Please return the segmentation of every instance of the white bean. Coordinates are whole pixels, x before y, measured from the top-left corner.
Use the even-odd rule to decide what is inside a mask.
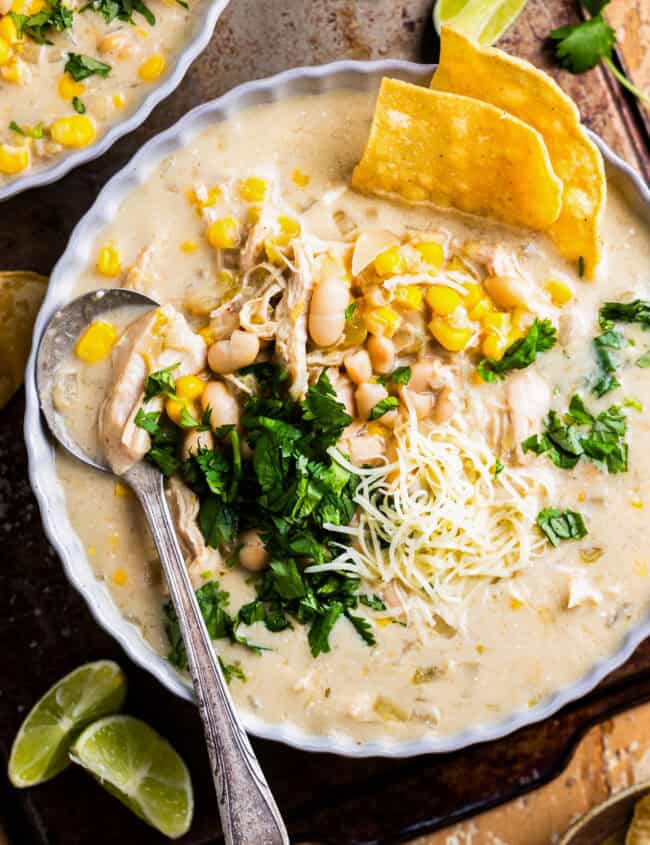
[[[240,538],[241,547],[239,553],[239,563],[246,569],[254,572],[262,570],[268,565],[269,555],[257,531],[252,529],[243,533]]]
[[[372,376],[372,366],[369,354],[366,350],[362,349],[348,355],[344,359],[344,365],[348,376],[356,385],[369,381]]]
[[[239,330],[234,330],[229,339],[216,341],[209,347],[207,355],[210,368],[218,374],[227,374],[232,373],[243,367],[250,365],[254,362],[259,352],[260,343],[257,335]]]
[[[308,326],[310,335],[316,346],[325,347],[333,345],[338,341],[345,328],[345,312],[350,300],[349,288],[343,280],[329,279],[317,285],[312,296],[310,305]]]
[[[350,459],[352,463],[358,466],[371,465],[376,465],[381,462],[384,451],[385,444],[383,438],[372,435],[361,435],[350,439],[348,443]]]
[[[458,403],[454,393],[449,386],[444,386],[437,397],[434,413],[434,418],[437,423],[443,423],[451,419],[458,409]]]
[[[484,285],[489,295],[498,306],[505,308],[511,308],[525,306],[531,301],[531,286],[526,280],[514,276],[504,275],[495,275],[485,278]]]
[[[395,362],[395,348],[393,343],[390,339],[380,335],[369,337],[368,344],[368,351],[374,371],[384,375],[393,371]]]
[[[209,406],[211,410],[210,423],[213,430],[223,425],[239,425],[240,409],[237,401],[223,382],[217,381],[211,381],[206,386],[201,398],[201,403],[204,413]]]
[[[196,455],[200,449],[205,449],[212,450],[214,447],[214,437],[210,431],[198,431],[195,429],[190,429],[185,433],[182,444],[181,451],[181,456],[184,461],[188,461],[191,455]]]
[[[416,392],[408,388],[402,387],[399,392],[402,403],[408,410],[412,409],[419,420],[424,419],[430,416],[434,406],[434,398],[432,393],[422,393]]]
[[[416,392],[422,393],[432,389],[436,376],[436,367],[433,360],[420,360],[411,366],[411,375],[408,384],[409,389]]]
[[[387,397],[388,393],[384,386],[380,384],[367,382],[360,385],[355,392],[355,398],[357,414],[361,419],[368,420],[372,410],[378,402]]]

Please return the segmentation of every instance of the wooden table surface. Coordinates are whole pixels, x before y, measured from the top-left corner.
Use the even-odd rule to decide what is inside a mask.
[[[197,60],[181,87],[134,133],[121,141],[102,159],[71,174],[57,185],[24,194],[4,204],[0,216],[0,256],[12,256],[11,265],[47,273],[62,251],[69,232],[93,200],[98,189],[149,136],[171,124],[191,106],[222,93],[238,83],[301,64],[313,64],[336,59],[397,57],[423,61],[435,61],[437,45],[430,26],[430,0],[282,0],[232,0],[207,51]],[[650,704],[593,729],[582,742],[570,766],[557,781],[519,800],[454,828],[415,840],[420,845],[540,845],[555,842],[574,816],[636,779],[650,776]],[[545,38],[552,28],[577,19],[574,0],[530,0],[524,13],[499,45],[550,71],[579,104],[584,122],[602,136],[608,144],[648,178],[650,174],[649,139],[650,111],[641,111],[602,67],[576,78],[555,68]],[[613,0],[607,12],[619,35],[618,59],[638,84],[650,91],[650,0]],[[2,488],[8,464],[24,458],[17,448],[0,445],[0,534],[19,531],[23,525],[40,530],[23,479],[16,492]],[[17,495],[27,502],[24,522],[9,524],[4,515],[9,509],[7,496]],[[74,826],[76,803],[82,797],[60,788],[53,793]],[[47,637],[61,649],[79,653],[80,647],[65,640],[70,631],[47,630]],[[5,644],[19,635],[20,619],[10,624],[5,620],[1,630]],[[142,825],[133,819],[132,834],[124,839],[125,844],[144,842]],[[15,678],[7,679],[0,665],[0,703],[7,688],[15,695]],[[9,717],[16,725],[30,701],[23,701]],[[56,845],[64,839],[50,840],[46,829],[39,840]],[[186,741],[186,727],[178,729],[178,742]],[[41,608],[41,597],[29,597],[34,608]],[[20,417],[14,404],[11,426]],[[20,837],[14,836],[11,845],[24,845]],[[45,631],[47,610],[40,627]],[[53,556],[47,565],[58,566]]]

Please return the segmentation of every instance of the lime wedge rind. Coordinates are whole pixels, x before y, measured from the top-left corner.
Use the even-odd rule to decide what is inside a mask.
[[[88,726],[76,739],[70,751],[71,760],[85,769],[110,793],[144,821],[170,838],[174,839],[186,834],[192,821],[194,802],[190,774],[184,762],[170,744],[148,725],[140,720],[126,715],[114,715],[105,717]]]
[[[439,34],[442,25],[447,24],[455,27],[469,37],[474,39],[484,46],[488,46],[496,42],[513,23],[526,5],[527,0],[437,0],[433,13],[434,26]]]
[[[120,667],[112,661],[102,660],[80,666],[55,683],[34,705],[22,723],[11,749],[8,768],[9,781],[16,787],[24,788],[50,780],[69,765],[69,749],[76,736],[94,719],[116,712],[122,707],[126,694],[126,678]]]

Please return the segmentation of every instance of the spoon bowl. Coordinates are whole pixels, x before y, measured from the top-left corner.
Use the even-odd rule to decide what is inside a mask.
[[[77,459],[101,471],[112,471],[101,455],[91,456],[72,439],[64,423],[63,417],[56,409],[53,399],[55,382],[58,369],[74,347],[84,329],[95,320],[104,317],[119,308],[128,307],[141,307],[143,312],[159,305],[156,301],[134,290],[109,288],[96,290],[78,297],[54,314],[40,340],[36,361],[36,384],[41,410],[53,435],[62,446]]]

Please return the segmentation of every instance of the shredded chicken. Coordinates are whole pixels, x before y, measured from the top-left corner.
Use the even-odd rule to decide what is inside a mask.
[[[171,304],[152,310],[130,324],[114,348],[111,383],[99,414],[99,434],[105,457],[116,474],[123,474],[151,448],[150,436],[135,424],[135,415],[142,404],[145,381],[150,372],[177,364],[175,376],[195,374],[205,366],[206,354],[205,343],[202,337],[194,333],[182,315]],[[157,396],[147,404],[146,410],[161,410],[162,404]]]
[[[240,271],[245,274],[259,264],[264,250],[264,242],[273,235],[273,230],[265,223],[261,221],[253,225],[250,229],[240,254]]]
[[[222,564],[222,558],[218,550],[207,547],[198,524],[199,500],[192,490],[176,477],[171,477],[166,486],[166,496],[176,531],[190,576],[194,587],[199,586],[207,580],[207,572],[213,578]]]
[[[143,248],[139,253],[134,263],[127,271],[121,287],[136,291],[152,298],[159,302],[161,299],[155,288],[156,278],[151,269],[152,260],[155,253],[155,244],[152,242]]]
[[[296,268],[289,278],[286,291],[277,309],[279,321],[277,326],[275,342],[275,354],[280,364],[288,370],[291,379],[290,394],[294,399],[304,398],[308,385],[308,374],[306,348],[307,344],[307,317],[312,288],[312,276],[304,249],[300,243],[293,241],[293,257]]]

